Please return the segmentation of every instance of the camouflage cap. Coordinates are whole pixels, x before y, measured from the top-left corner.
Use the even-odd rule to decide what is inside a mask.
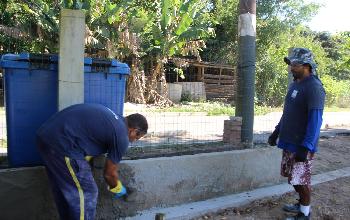
[[[316,74],[316,70],[317,66],[313,58],[313,54],[312,53],[309,49],[303,48],[294,48],[292,51],[291,55],[287,57],[284,57],[284,61],[289,65],[293,63],[305,64],[309,64],[311,66],[313,75],[314,74]]]

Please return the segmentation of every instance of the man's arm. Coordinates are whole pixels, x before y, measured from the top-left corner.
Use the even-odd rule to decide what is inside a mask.
[[[113,161],[107,158],[105,163],[104,172],[104,178],[106,182],[111,189],[116,187],[117,186],[118,178],[118,166],[117,164],[112,162]]]
[[[296,154],[296,161],[304,162],[307,158],[308,151],[314,152],[317,142],[319,136],[320,130],[322,123],[322,118],[324,106],[325,98],[325,91],[321,84],[311,87],[307,95],[308,117],[306,132],[304,139],[300,146],[298,148]]]
[[[316,144],[320,133],[320,129],[322,124],[322,121],[323,109],[313,109],[309,111],[308,116],[308,120],[307,125],[306,134],[303,141],[301,146],[298,147],[296,154],[296,158],[295,158],[297,162],[305,162],[307,158],[307,155],[309,151],[314,152],[315,150]]]
[[[118,164],[107,158],[106,160],[104,172],[104,177],[109,187],[108,186],[110,193],[111,191],[114,195],[113,198],[116,199],[123,197],[125,198],[126,194],[127,196],[127,191],[126,189],[121,182],[121,181],[118,180]]]
[[[315,150],[315,146],[319,137],[320,131],[320,129],[322,125],[322,121],[323,109],[313,109],[309,111],[308,116],[308,121],[307,125],[306,134],[302,143],[302,145],[308,149],[309,151],[313,151]]]

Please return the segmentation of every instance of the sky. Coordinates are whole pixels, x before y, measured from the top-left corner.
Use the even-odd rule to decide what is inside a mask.
[[[334,33],[341,31],[350,31],[350,0],[309,0],[309,2],[315,2],[324,5],[319,9],[319,13],[313,17],[313,19],[307,24],[312,30],[317,31],[328,31]]]

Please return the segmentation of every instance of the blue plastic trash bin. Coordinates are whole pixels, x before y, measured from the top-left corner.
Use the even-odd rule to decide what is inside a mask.
[[[130,69],[127,64],[121,63],[114,59],[111,60],[107,59],[85,58],[84,91],[84,103],[98,103],[103,105],[109,108],[117,114],[123,115],[124,101],[125,97],[126,81],[126,77],[130,74]]]
[[[1,68],[4,70],[5,90],[5,100],[7,127],[8,158],[10,167],[31,166],[40,165],[42,162],[36,147],[35,134],[40,125],[56,112],[58,108],[57,102],[58,92],[57,56],[53,55],[39,55],[25,53],[17,55],[9,54],[3,55],[0,64]]]
[[[5,86],[5,98],[7,129],[8,157],[10,167],[31,166],[41,165],[42,161],[37,150],[35,139],[35,135],[38,128],[55,113],[58,111],[58,55],[47,55],[22,53],[18,55],[9,54],[1,56],[0,67],[4,70]],[[126,83],[126,78],[130,71],[128,65],[115,60],[90,58],[84,58],[84,103],[98,103],[104,105],[109,108],[117,114],[123,115],[124,102]]]

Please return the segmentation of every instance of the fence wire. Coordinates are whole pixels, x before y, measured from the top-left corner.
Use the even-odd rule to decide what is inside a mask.
[[[167,108],[160,108],[153,105],[130,103],[127,99],[124,108],[124,116],[137,112],[146,116],[149,124],[149,131],[145,137],[131,145],[130,147],[171,149],[175,151],[180,151],[182,147],[193,146],[200,148],[212,145],[214,149],[224,145],[223,140],[224,121],[234,115],[234,104],[237,80],[235,67],[226,63],[218,58],[219,54],[217,48],[223,48],[225,43],[212,46],[202,57],[202,61],[192,57],[182,59],[188,64],[179,71],[174,62],[170,61],[165,67],[165,76],[167,84],[167,97],[174,102],[174,106]],[[45,56],[49,53],[57,53],[57,50],[51,50],[46,47],[38,48],[38,41],[32,33],[34,27],[26,27],[11,19],[10,15],[5,13],[3,9],[0,15],[0,55],[9,54],[18,54],[24,52],[42,55],[44,64]],[[110,106],[120,105],[120,100],[114,98],[112,87],[122,87],[123,93],[127,89],[124,84],[119,84],[111,85],[112,81],[107,84],[102,82],[103,79],[97,79],[90,75],[90,80],[85,85],[85,90],[93,90],[95,94],[88,94],[92,97],[89,102],[95,102]],[[259,143],[265,143],[269,133],[273,130],[279,119],[279,114],[272,113],[267,115],[255,117],[254,132],[254,142]],[[7,132],[5,100],[6,96],[3,77],[3,70],[0,70],[0,154],[6,154],[7,148]],[[96,54],[91,47],[85,51],[86,56],[105,58],[107,52],[103,53],[100,48]],[[41,39],[52,48],[58,48],[57,39]],[[143,64],[143,70],[146,75],[153,71]],[[164,95],[163,86],[159,84],[158,93]],[[126,60],[120,60],[131,64],[127,57]]]

